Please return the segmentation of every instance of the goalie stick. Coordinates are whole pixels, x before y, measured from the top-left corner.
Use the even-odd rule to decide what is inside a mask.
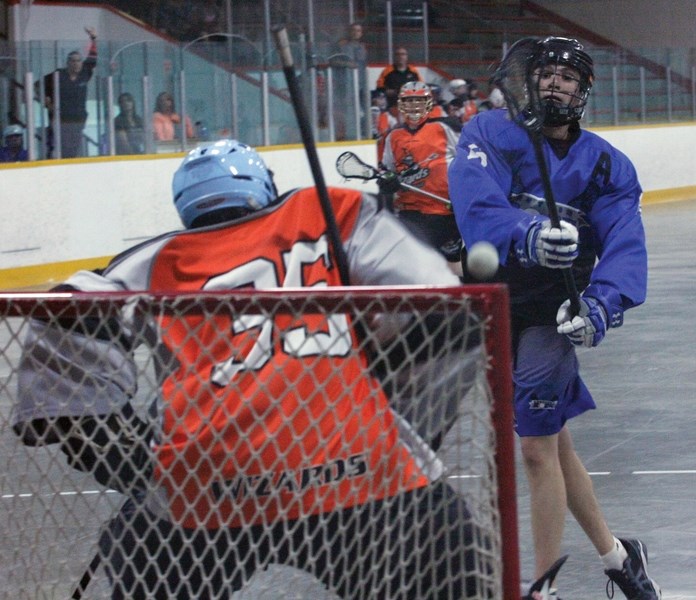
[[[336,168],[338,173],[343,177],[347,179],[360,179],[364,181],[368,181],[372,180],[383,181],[390,177],[395,177],[399,183],[400,187],[416,192],[442,203],[451,209],[451,202],[447,199],[401,181],[398,174],[391,171],[381,171],[361,160],[357,155],[350,151],[346,151],[339,156],[336,161]]]
[[[526,130],[532,143],[544,191],[544,197],[550,221],[553,228],[560,229],[560,219],[551,184],[548,168],[543,151],[543,139],[542,128],[544,120],[545,108],[539,94],[538,84],[535,80],[534,58],[539,50],[539,39],[530,37],[519,40],[510,47],[492,76],[491,83],[499,87],[506,101],[508,111],[513,122]],[[576,284],[572,274],[572,267],[561,269],[566,290],[569,295],[571,313],[576,316],[580,311],[580,302]]]
[[[325,181],[319,160],[312,131],[295,72],[294,64],[286,28],[282,24],[273,28],[276,46],[282,65],[288,89],[305,150],[307,156],[327,228],[327,233],[330,243],[333,248],[342,284],[346,286],[350,284],[347,257],[341,241],[339,231],[330,201]]]
[[[103,418],[89,417],[64,425],[64,434],[60,449],[67,457],[68,464],[79,471],[90,473],[99,483],[128,497],[134,498],[142,493],[147,487],[152,467],[148,449],[152,433],[147,424],[137,417],[130,403],[125,403],[120,414],[116,413]],[[100,566],[102,559],[101,544],[104,536],[108,536],[113,518],[102,528],[97,550],[73,591],[70,600],[80,600]],[[120,515],[121,507],[115,515]]]

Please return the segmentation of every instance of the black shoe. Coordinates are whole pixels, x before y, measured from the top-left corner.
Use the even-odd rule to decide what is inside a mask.
[[[612,599],[614,595],[614,583],[618,586],[628,600],[659,600],[663,597],[660,588],[647,574],[647,548],[639,539],[620,539],[628,554],[621,570],[612,569],[604,571],[609,578],[606,591],[608,598]]]

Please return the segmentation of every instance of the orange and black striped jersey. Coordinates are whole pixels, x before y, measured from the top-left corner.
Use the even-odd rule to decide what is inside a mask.
[[[376,89],[382,89],[393,90],[398,92],[405,83],[417,81],[424,81],[418,70],[412,67],[408,66],[403,70],[398,69],[393,64],[384,68],[378,77],[376,84]]]
[[[415,130],[403,126],[393,129],[386,137],[382,163],[387,169],[397,172],[403,182],[441,197],[449,199],[447,169],[454,157],[458,136],[449,126],[440,121],[427,121]],[[427,214],[451,214],[451,209],[444,204],[415,191],[403,189],[396,194],[394,205],[398,210],[412,210]]]
[[[348,315],[336,315],[328,322],[316,314],[297,319],[285,315],[273,324],[261,317],[237,322],[223,315],[213,319],[162,323],[163,342],[179,360],[179,367],[163,383],[165,442],[158,447],[159,472],[171,498],[174,517],[189,526],[204,522],[209,526],[232,525],[325,512],[387,496],[428,483],[400,442],[394,419],[378,383],[367,374],[363,357],[345,346],[357,344]],[[325,226],[315,190],[304,190],[266,217],[226,228],[224,238],[216,231],[183,233],[161,250],[152,265],[152,287],[156,289],[227,289],[250,284],[268,287],[282,282],[307,287],[341,285],[326,237]],[[360,193],[332,191],[332,203],[343,240],[353,231],[360,208]],[[280,336],[270,337],[273,325],[282,331],[334,339],[327,356],[314,350],[310,339],[296,342],[301,350],[290,354]],[[233,334],[222,343],[220,333],[229,331]],[[188,475],[196,469],[197,479]]]
[[[234,314],[226,310],[212,315],[159,315],[146,324],[153,334],[142,337],[157,345],[157,373],[161,382],[158,412],[161,416],[161,432],[155,443],[157,497],[164,498],[162,516],[188,527],[219,527],[294,518],[344,508],[426,485],[430,479],[418,465],[418,450],[402,438],[384,392],[368,371],[348,314]],[[224,224],[166,234],[139,245],[116,257],[103,272],[78,272],[65,282],[78,291],[139,291],[177,293],[255,288],[259,289],[337,286],[341,283],[315,188],[294,191],[265,209]],[[375,198],[355,190],[330,188],[329,195],[349,263],[351,285],[437,284],[457,286],[459,282],[436,252],[412,236],[389,211],[379,211]],[[128,399],[133,357],[125,351],[110,364],[90,364],[90,375],[111,393],[90,398],[90,407],[102,415]],[[27,373],[17,419],[29,419],[48,410],[38,391],[46,374],[44,366],[34,379]],[[76,340],[75,364],[85,359]],[[85,386],[82,378],[73,385],[78,390]],[[105,340],[112,353],[120,350]],[[125,323],[124,332],[137,326]]]

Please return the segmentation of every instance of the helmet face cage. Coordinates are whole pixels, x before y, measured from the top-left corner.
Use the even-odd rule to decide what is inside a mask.
[[[539,42],[539,49],[530,64],[537,87],[536,94],[540,94],[539,81],[542,73],[547,69],[555,71],[556,67],[565,66],[578,70],[579,78],[575,92],[571,94],[566,94],[568,101],[559,105],[558,101],[540,99],[544,109],[544,115],[543,124],[549,126],[558,126],[577,121],[582,118],[594,78],[592,59],[584,50],[582,45],[576,40],[567,38],[549,37]]]
[[[425,83],[419,82],[410,82],[405,84],[400,90],[397,103],[399,112],[403,115],[405,120],[409,125],[416,126],[424,122],[427,118],[433,107],[433,96],[429,88]]]
[[[172,185],[175,206],[185,227],[189,228],[197,226],[196,221],[207,224],[229,220],[230,215],[238,216],[267,207],[277,196],[271,173],[258,153],[252,147],[234,140],[221,140],[215,143],[199,146],[190,152],[175,173]]]

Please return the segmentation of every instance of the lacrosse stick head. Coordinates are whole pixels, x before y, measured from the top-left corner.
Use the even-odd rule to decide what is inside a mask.
[[[554,127],[577,121],[582,118],[594,77],[592,60],[577,40],[559,37],[535,38],[520,39],[509,48],[490,81],[502,91],[512,118],[528,130],[538,132],[544,125]]]
[[[338,173],[343,177],[347,179],[359,179],[367,181],[375,179],[379,177],[379,173],[375,168],[361,160],[357,155],[350,151],[346,151],[339,156],[336,161],[336,168]]]

